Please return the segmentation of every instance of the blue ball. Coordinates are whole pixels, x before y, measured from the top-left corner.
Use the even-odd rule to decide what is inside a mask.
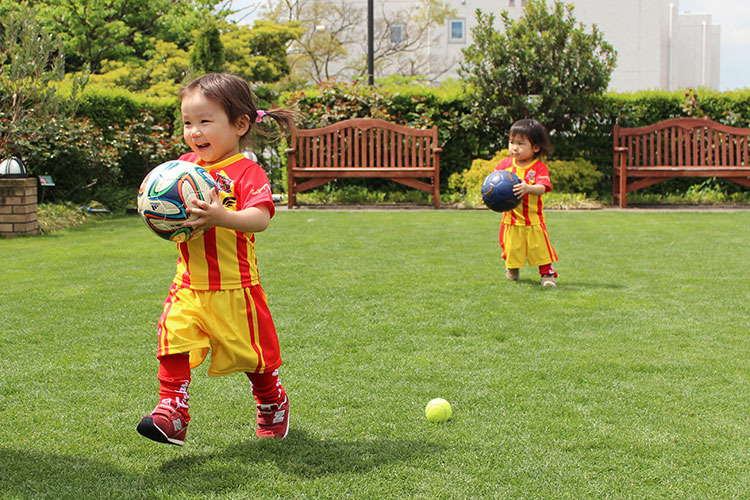
[[[515,196],[513,190],[513,186],[521,182],[519,178],[512,172],[505,170],[491,172],[484,181],[481,188],[482,198],[486,206],[492,210],[498,212],[505,212],[513,209],[520,203],[521,199]]]

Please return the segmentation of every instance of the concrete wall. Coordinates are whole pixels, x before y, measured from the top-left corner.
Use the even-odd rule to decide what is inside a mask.
[[[612,75],[609,89],[617,91],[630,91],[648,89],[672,89],[702,86],[719,89],[720,43],[720,26],[712,25],[710,15],[679,14],[679,0],[574,0],[573,17],[590,31],[594,24],[604,33],[604,37],[617,51],[617,66]],[[494,12],[497,19],[495,28],[502,29],[499,12],[506,9],[512,19],[517,19],[523,14],[522,0],[450,0],[457,11],[456,20],[465,20],[467,37],[464,42],[448,42],[449,21],[445,26],[439,42],[433,45],[433,51],[448,60],[460,60],[461,49],[471,45],[471,28],[475,26],[475,10],[480,9],[484,12]],[[705,44],[705,56],[707,67],[706,78],[702,77],[700,59],[696,54],[703,54],[701,28],[705,22],[708,35]],[[457,77],[455,69],[444,76]]]
[[[680,39],[678,73],[678,82],[683,83],[682,87],[691,86],[695,87],[702,86],[712,88],[717,88],[719,83],[720,57],[719,51],[720,41],[720,26],[711,24],[711,16],[707,14],[680,15],[679,24]]]
[[[711,15],[679,13],[679,0],[573,0],[573,16],[589,30],[595,23],[617,52],[618,57],[609,88],[616,91],[633,91],[647,89],[673,89],[703,86],[719,90],[720,46],[720,27],[711,23]],[[457,14],[432,32],[428,58],[430,75],[439,80],[458,77],[458,63],[462,57],[462,50],[472,44],[471,30],[476,24],[475,10],[496,14],[496,28],[501,29],[500,11],[506,10],[512,19],[518,19],[523,13],[523,0],[447,0]],[[380,0],[375,3],[375,18],[382,16],[381,12],[402,9],[413,6],[414,2],[402,0]],[[453,23],[464,24],[464,39],[451,39],[450,34]],[[386,76],[396,71],[396,64],[390,64],[376,71],[376,77]],[[352,5],[366,10],[367,2],[362,0],[345,0]],[[366,38],[366,25],[363,33]]]

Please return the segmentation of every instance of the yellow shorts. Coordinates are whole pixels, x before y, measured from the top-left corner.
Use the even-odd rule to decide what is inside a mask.
[[[545,226],[541,225],[523,226],[502,224],[500,232],[500,243],[502,250],[502,257],[506,263],[506,268],[517,269],[525,267],[527,259],[530,266],[539,266],[552,263],[558,260],[557,254],[551,244]]]
[[[211,357],[208,375],[219,376],[235,372],[270,373],[281,365],[281,360],[278,340],[264,292],[260,285],[237,289],[213,291],[197,291],[172,285],[165,301],[157,329],[158,335],[157,357],[188,352],[190,356],[190,367],[194,368],[203,363],[210,349]]]

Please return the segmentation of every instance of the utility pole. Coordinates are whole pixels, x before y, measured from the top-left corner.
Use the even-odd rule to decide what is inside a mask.
[[[368,52],[367,56],[368,60],[368,85],[374,85],[374,0],[368,0]]]

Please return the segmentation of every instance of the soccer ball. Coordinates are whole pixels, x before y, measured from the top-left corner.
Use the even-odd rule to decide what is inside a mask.
[[[492,171],[484,180],[481,188],[482,198],[486,206],[492,210],[498,212],[505,212],[511,210],[517,206],[521,200],[514,195],[513,188],[514,185],[521,182],[519,178],[512,172],[506,170]]]
[[[192,206],[191,200],[197,198],[203,200],[208,200],[210,190],[216,185],[208,171],[193,163],[179,160],[173,160],[161,164],[146,175],[140,186],[137,199],[138,211],[145,223],[155,234],[164,239],[176,242],[183,242],[200,235],[203,231],[197,232],[188,227],[181,226],[184,222],[195,217],[187,213],[187,208]]]

